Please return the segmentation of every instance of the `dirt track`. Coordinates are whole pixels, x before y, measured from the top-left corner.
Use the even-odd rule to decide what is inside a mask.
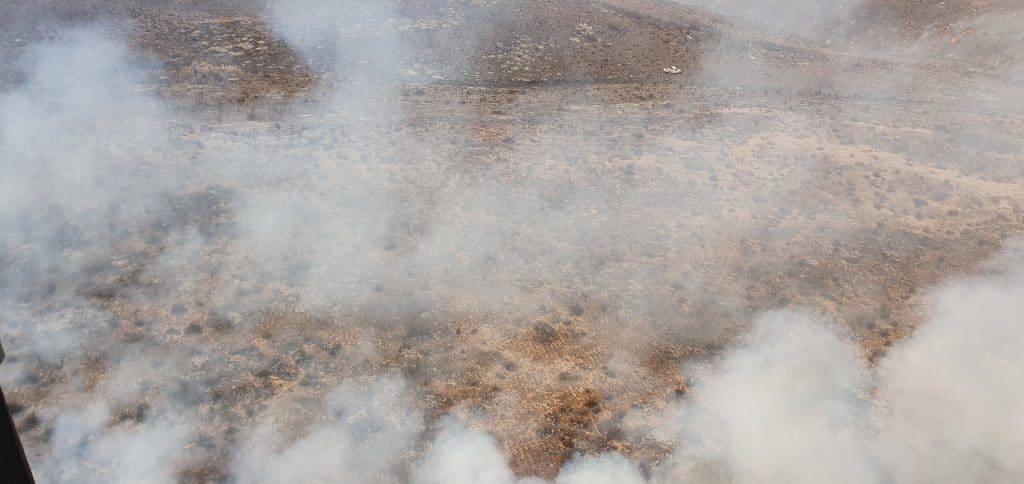
[[[573,453],[613,449],[651,464],[669,450],[624,435],[617,423],[630,408],[659,405],[688,388],[680,363],[712,355],[745,329],[755,313],[803,305],[836,318],[858,338],[868,359],[876,358],[918,324],[919,289],[974,270],[1024,227],[1024,120],[1018,107],[1001,101],[1019,97],[1024,86],[1000,73],[1009,53],[977,58],[949,26],[986,12],[973,4],[939,17],[914,2],[899,8],[874,2],[861,12],[876,25],[898,25],[898,39],[852,31],[841,46],[761,31],[739,21],[663,2],[562,0],[501,3],[406,1],[395,24],[409,49],[392,61],[390,84],[368,91],[396,101],[401,116],[384,128],[353,126],[343,113],[312,111],[293,124],[281,114],[290,106],[312,103],[348,81],[332,74],[360,61],[358,53],[306,62],[267,26],[258,9],[241,5],[210,8],[165,5],[125,8],[114,16],[133,20],[116,26],[140,54],[156,56],[162,66],[145,87],[192,111],[174,133],[205,157],[241,149],[263,133],[291,132],[307,146],[348,147],[357,152],[367,139],[395,158],[429,145],[430,177],[421,179],[410,200],[443,200],[481,180],[507,186],[539,187],[548,205],[568,204],[594,220],[562,220],[562,231],[585,234],[586,247],[570,248],[567,275],[496,264],[499,280],[515,283],[538,276],[521,311],[482,310],[458,295],[414,309],[391,302],[412,297],[381,282],[379,313],[321,314],[304,308],[287,281],[256,287],[232,273],[209,273],[210,284],[238,289],[229,297],[265,299],[251,332],[225,331],[232,323],[202,285],[184,287],[175,306],[127,296],[152,287],[139,278],[170,236],[158,231],[131,236],[80,292],[112,315],[112,326],[94,331],[151,350],[194,344],[191,375],[206,382],[197,405],[205,410],[203,465],[184,476],[195,482],[224,479],[234,430],[262,417],[256,409],[273,398],[309,401],[365,368],[401,374],[414,383],[424,411],[434,417],[461,412],[486,414],[477,424],[497,435],[518,474],[552,477]],[[102,358],[65,364],[37,361],[31,369],[34,382],[11,391],[30,450],[46,449],[48,430],[31,411],[66,399],[52,392],[81,370],[98,380],[109,366]],[[200,189],[171,199],[166,223],[212,230],[210,252],[229,261],[249,251],[249,242],[216,232],[232,220],[231,200]],[[462,206],[463,220],[416,203],[392,222],[391,241],[365,255],[371,259],[415,252],[431,229],[415,225],[424,219],[460,232],[488,216]],[[494,230],[516,232],[529,253],[572,244],[512,215]],[[14,55],[46,31],[5,35],[0,44]],[[362,368],[339,356],[367,343],[376,353]],[[898,46],[909,36],[916,40],[915,56],[875,48],[882,41]],[[587,187],[625,189],[616,198],[588,199]],[[638,379],[615,369],[622,357],[645,371]],[[214,354],[231,354],[231,365],[212,365]],[[286,179],[301,189],[316,188],[316,181]],[[327,155],[319,164],[329,174],[337,160]],[[13,72],[5,77],[8,88],[22,81]],[[103,16],[86,10],[69,18]],[[1004,13],[1007,4],[983,7]]]

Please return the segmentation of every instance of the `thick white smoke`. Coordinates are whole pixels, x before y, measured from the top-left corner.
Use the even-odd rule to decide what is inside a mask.
[[[818,482],[822,480],[848,482],[877,481],[866,439],[870,412],[867,372],[853,345],[837,336],[810,314],[779,312],[760,317],[743,345],[725,355],[721,363],[706,371],[690,370],[700,376],[695,379],[692,393],[668,419],[678,433],[673,440],[680,446],[665,471],[673,478],[706,482],[718,476],[726,476],[726,482]]]
[[[98,481],[124,483],[143,482],[165,483],[176,482],[181,471],[194,463],[191,459],[190,443],[194,438],[197,416],[194,409],[167,395],[168,389],[156,387],[185,372],[173,358],[169,361],[135,354],[127,356],[120,360],[115,371],[88,391],[75,387],[86,382],[72,380],[60,391],[66,396],[62,409],[42,409],[46,419],[52,419],[53,432],[48,453],[33,466],[41,482],[94,482]]]
[[[415,469],[412,481],[417,484],[468,484],[482,482],[501,484],[512,484],[518,482],[506,462],[504,455],[494,438],[486,433],[468,428],[464,423],[452,421],[445,424],[433,442],[430,450],[420,465]]]
[[[422,417],[411,407],[405,383],[394,377],[383,377],[371,382],[349,381],[330,393],[323,418],[315,419],[308,433],[284,447],[278,442],[293,429],[270,422],[255,428],[236,451],[232,468],[238,480],[245,483],[302,481],[307,482],[328,482],[337,480],[341,476],[359,482],[395,482],[403,475],[402,462],[414,447],[423,427]]]
[[[911,339],[895,347],[879,366],[878,400],[883,406],[879,433],[896,481],[1011,482],[1024,479],[1024,432],[1024,417],[1014,410],[1024,404],[1024,357],[1019,350],[1024,338],[1024,327],[1020,315],[1023,308],[1020,295],[1024,289],[1024,274],[1019,247],[996,261],[998,275],[952,281],[935,290],[928,308],[929,321],[918,329]]]
[[[778,312],[761,317],[743,344],[727,353],[713,368],[699,371],[692,392],[672,411],[647,423],[679,447],[655,474],[655,480],[719,482],[1013,482],[1023,478],[1021,418],[1015,411],[1024,397],[1020,389],[1024,365],[1016,348],[1024,341],[1024,328],[1018,315],[1024,280],[1016,255],[999,274],[948,282],[933,292],[925,309],[928,319],[909,340],[897,344],[876,367],[870,368],[850,341],[820,319],[804,313]]]

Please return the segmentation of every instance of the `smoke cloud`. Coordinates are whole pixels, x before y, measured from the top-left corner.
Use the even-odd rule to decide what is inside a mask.
[[[329,395],[325,410],[330,420],[318,424],[306,435],[281,450],[270,447],[283,435],[287,435],[289,429],[262,426],[255,429],[238,450],[233,464],[234,474],[240,482],[283,482],[295,479],[312,482],[333,480],[341,476],[361,482],[393,482],[401,476],[400,464],[404,454],[409,453],[423,427],[421,415],[407,410],[405,384],[399,379],[386,377],[365,386],[353,381],[340,386]]]
[[[864,362],[847,336],[821,319],[805,313],[776,312],[761,317],[743,344],[724,355],[720,363],[698,371],[692,394],[650,424],[662,438],[672,439],[679,448],[655,476],[667,482],[694,480],[705,482],[818,482],[823,479],[856,482],[894,482],[951,481],[1010,482],[1021,478],[1021,463],[1015,450],[1021,446],[1013,409],[1021,397],[1015,384],[1021,376],[1017,353],[1012,347],[1021,340],[1021,325],[1015,321],[1017,294],[1021,289],[1020,266],[1012,262],[997,274],[947,283],[932,291],[926,312],[930,317],[910,339],[899,344],[873,369]],[[637,414],[639,428],[646,417]]]

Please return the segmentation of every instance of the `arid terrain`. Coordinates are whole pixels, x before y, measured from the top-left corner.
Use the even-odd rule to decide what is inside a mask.
[[[339,460],[371,469],[342,482],[432,481],[421,478],[452,420],[492,438],[514,476],[555,479],[570,461],[614,452],[649,478],[680,446],[637,427],[638,415],[657,415],[688,399],[695,376],[739,344],[765,312],[793,311],[819,318],[849,341],[868,372],[931,317],[927,297],[936,285],[1007,269],[996,262],[1024,228],[1024,59],[1020,1],[867,0],[808,22],[764,23],[740,2],[409,0],[373,3],[346,1],[340,16],[275,2],[155,1],[75,2],[12,0],[0,8],[0,167],[0,202],[0,336],[8,354],[0,375],[31,461],[47,482],[108,482],[125,476],[185,482],[309,482],[322,478],[287,466],[313,467],[332,444],[360,449]],[[414,414],[415,436],[398,438],[361,425],[343,442],[309,443],[319,430],[351,418],[384,428]],[[374,389],[370,405],[351,403],[366,388]]]

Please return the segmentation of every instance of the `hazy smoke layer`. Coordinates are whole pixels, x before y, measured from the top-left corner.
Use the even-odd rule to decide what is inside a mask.
[[[377,2],[357,0],[330,1],[320,0],[303,0],[292,2],[274,1],[268,2],[268,14],[276,31],[315,65],[333,66],[338,74],[348,78],[379,79],[388,72],[403,53],[403,46],[393,26],[395,2],[389,0]]]
[[[859,87],[828,70],[811,81],[778,80],[791,91],[814,91],[812,108],[768,120],[789,129],[784,136],[764,136],[751,109],[707,100],[697,88],[678,110],[657,86],[614,103],[562,94],[533,98],[525,86],[488,94],[474,86],[421,86],[403,95],[414,50],[398,21],[404,2],[270,1],[266,20],[324,79],[316,91],[265,119],[240,109],[191,110],[152,93],[165,73],[104,26],[68,30],[17,55],[19,81],[0,94],[0,326],[11,359],[0,368],[5,388],[20,388],[42,407],[18,410],[30,454],[42,482],[292,482],[535,483],[511,447],[535,440],[558,446],[533,448],[530,458],[562,452],[548,476],[557,484],[705,482],[1024,482],[1024,333],[1024,263],[1013,248],[976,276],[952,278],[925,293],[914,331],[867,359],[861,337],[879,334],[892,316],[865,302],[860,320],[820,295],[833,289],[852,299],[892,293],[915,298],[864,276],[851,291],[837,274],[863,262],[865,252],[883,252],[878,274],[940,261],[910,257],[872,238],[894,219],[911,221],[892,230],[916,249],[947,228],[969,241],[974,226],[957,227],[959,210],[998,210],[997,228],[1013,223],[1019,144],[957,138],[963,157],[918,167],[895,155],[935,156],[934,137],[913,145],[923,128],[898,126],[899,110],[882,105],[864,131],[892,133],[893,152],[874,151],[853,129],[807,115],[845,95],[864,103],[899,95],[902,85]],[[699,2],[702,7],[796,34],[841,18],[849,7],[840,3]],[[964,39],[950,55],[990,52],[989,66],[1017,76],[1023,64],[999,49],[999,40],[1017,34],[992,16],[975,19],[987,34]],[[703,60],[702,80],[741,91],[755,69],[741,64],[734,79],[716,67],[738,47],[724,42]],[[815,252],[788,248],[800,230],[822,233]],[[429,89],[450,89],[443,106],[402,102],[403,96],[430,98]],[[569,42],[601,42],[593,27],[579,21]],[[943,196],[901,199],[904,180],[908,190],[939,185]],[[843,194],[867,199],[862,210],[833,210]],[[798,97],[746,90],[743,95],[785,104]],[[636,129],[605,121],[596,106],[615,110]],[[823,154],[819,142],[845,136],[841,153]],[[949,180],[957,170],[976,174],[955,188]],[[863,156],[847,178],[839,161]],[[766,49],[745,57],[761,62],[777,53]],[[859,252],[843,252],[850,239],[867,246]],[[992,116],[970,112],[963,125]],[[948,245],[929,248],[954,259]],[[924,40],[912,53],[937,48]],[[672,115],[654,120],[655,106]]]
[[[1016,350],[1024,340],[1024,329],[1015,317],[1021,309],[1018,295],[1024,290],[1024,273],[1014,259],[1009,272],[948,283],[932,293],[927,311],[931,317],[910,340],[900,344],[874,369],[868,367],[853,343],[821,318],[802,312],[775,312],[760,317],[749,335],[717,363],[692,370],[697,376],[692,391],[669,413],[653,416],[637,413],[631,417],[634,428],[671,442],[678,450],[650,474],[651,482],[924,482],[1013,482],[1024,478],[1024,434],[1015,430],[1024,426],[1014,409],[1024,403],[1024,392],[1019,391],[1024,363]],[[397,411],[385,417],[395,396],[393,387],[376,384],[367,392],[347,386],[338,389],[354,407],[331,407],[336,414],[376,423],[374,433],[350,442],[351,429],[319,428],[279,456],[296,455],[271,465],[298,476],[307,468],[327,469],[326,462],[342,462],[360,452],[356,442],[373,443],[374,454],[359,459],[364,468],[387,475],[380,463],[396,456],[418,436],[419,418]],[[451,421],[437,435],[413,473],[413,482],[516,482],[492,437]],[[640,483],[649,481],[637,466],[616,453],[577,458],[567,463],[556,483],[610,482]],[[321,435],[341,440],[335,445],[320,445],[304,450],[311,442],[323,443]],[[317,461],[316,456],[328,448],[343,454]],[[259,469],[259,465],[243,465],[241,469]],[[377,404],[365,407],[364,397]]]
[[[820,35],[829,36],[829,29],[836,29],[835,22],[850,12],[859,2],[847,0],[771,0],[767,1],[745,0],[674,0],[687,5],[697,6],[722,15],[741,19],[769,30],[812,36]]]

